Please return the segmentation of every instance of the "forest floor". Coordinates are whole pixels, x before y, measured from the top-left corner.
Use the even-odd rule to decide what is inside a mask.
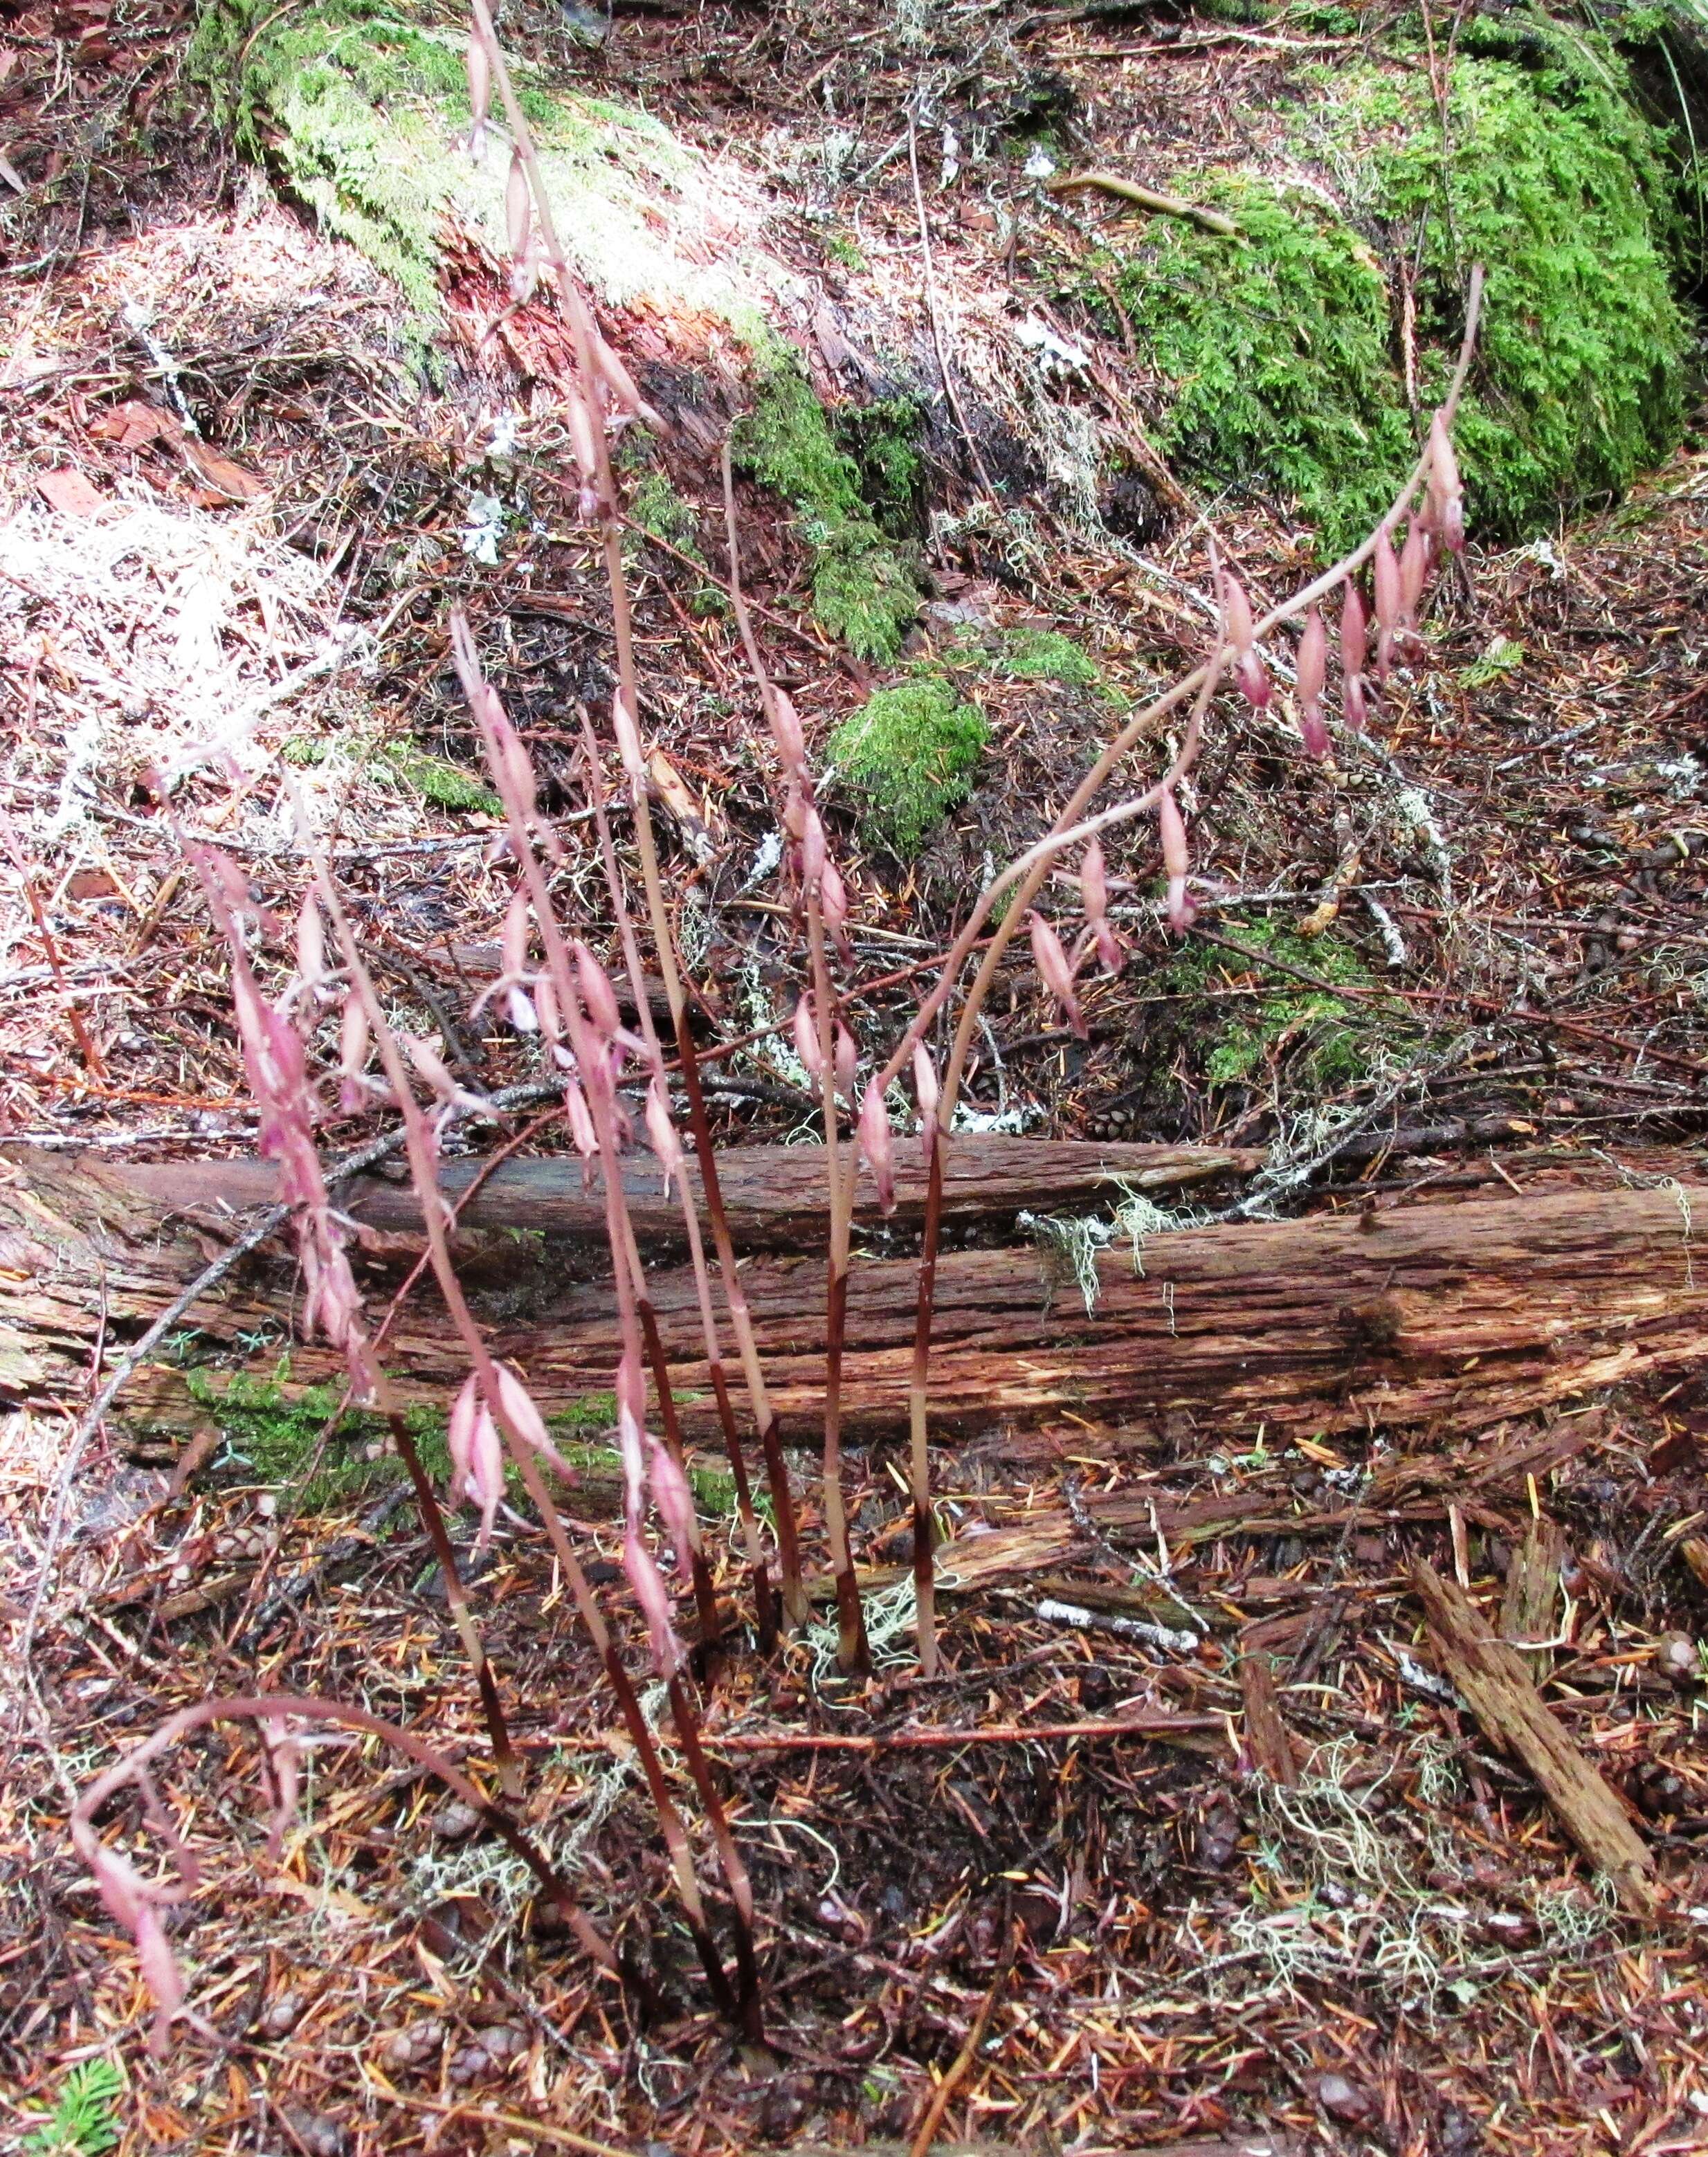
[[[40,2150],[625,2149],[975,2143],[1038,2152],[1143,2148],[1469,2153],[1708,2149],[1708,1391],[1695,1372],[1570,1404],[1572,1413],[1271,1448],[1205,1429],[1120,1442],[1067,1420],[1021,1449],[1001,1429],[938,1455],[937,1486],[955,1541],[1071,1522],[1067,1551],[944,1598],[946,1674],[916,1676],[903,1609],[872,1604],[877,1674],[846,1686],[819,1635],[774,1660],[737,1652],[707,1690],[707,1737],[755,1884],[768,2047],[738,2041],[705,2005],[668,1866],[589,1649],[563,1623],[550,1554],[513,1521],[479,1578],[483,1618],[530,1766],[529,1811],[633,1952],[651,1960],[661,2017],[646,2027],[561,1938],[525,1921],[527,1881],[456,1805],[358,1744],[319,1748],[283,1857],[264,1855],[265,1802],[252,1740],[201,1741],[162,1773],[203,1883],[174,1922],[194,2004],[219,2041],[182,2030],[163,2060],[144,2047],[150,2010],[128,1946],[101,1913],[64,1835],[67,1792],[175,1708],[220,1691],[327,1691],[414,1724],[477,1759],[483,1734],[424,1539],[375,1477],[316,1480],[312,1428],[211,1426],[188,1468],[126,1423],[122,1403],[65,1483],[67,1423],[27,1403],[0,1440],[0,1621],[31,1653],[0,1784],[0,2133]],[[17,180],[0,294],[0,1131],[9,1146],[89,1147],[117,1158],[244,1156],[256,1124],[229,1018],[229,972],[150,788],[215,837],[287,916],[300,890],[296,819],[327,835],[345,891],[398,1007],[484,1092],[533,1076],[526,1042],[466,1018],[496,968],[498,821],[445,662],[445,618],[460,602],[546,780],[545,807],[577,801],[577,703],[609,698],[609,615],[548,399],[483,335],[497,286],[473,243],[448,296],[440,378],[433,387],[399,350],[396,298],[353,250],[319,234],[203,125],[126,148],[182,93],[186,23],[171,8],[25,3],[0,24],[0,181]],[[1134,956],[1088,995],[1077,1041],[1028,973],[995,997],[970,1094],[999,1129],[1268,1148],[1268,1187],[1297,1212],[1700,1179],[1708,1072],[1708,454],[1700,435],[1625,499],[1443,585],[1428,624],[1428,658],[1386,700],[1376,736],[1310,764],[1284,724],[1218,698],[1191,801],[1199,929],[1174,940],[1138,842],[1116,892]],[[1089,353],[1082,389],[1100,424],[1142,435],[1143,357],[1123,351],[1068,274],[1091,213],[1066,218],[1035,189],[1001,223],[977,193],[950,194],[932,136],[917,198],[908,126],[926,62],[866,10],[621,9],[596,49],[527,19],[567,69],[646,105],[734,175],[769,246],[841,308],[929,353],[922,199],[934,239],[939,335],[954,324],[1039,321]],[[1039,497],[1022,528],[980,527],[950,415],[930,486],[961,513],[927,541],[929,600],[908,656],[949,656],[969,631],[1021,656],[980,684],[990,749],[969,795],[908,869],[848,838],[862,1040],[887,1040],[987,863],[1037,830],[1106,735],[1118,703],[1203,656],[1212,527],[1258,595],[1278,597],[1310,558],[1279,514],[1248,502],[1151,497],[1130,544],[1100,543]],[[728,615],[690,562],[635,540],[645,719],[693,971],[724,1035],[759,1031],[722,1060],[721,1139],[781,1138],[805,1128],[811,1101],[774,1049],[800,975],[787,909],[764,864],[774,824],[759,712]],[[1209,20],[952,10],[930,54],[939,85],[983,69],[981,95],[1071,109],[1087,166],[1117,165],[1134,143],[1219,142],[1288,42]],[[1632,1918],[1587,1870],[1527,1777],[1428,1667],[1410,1566],[1424,1557],[1494,1609],[1545,1509],[1562,1542],[1546,1644],[1528,1651],[1561,1723],[1629,1802],[1657,1858],[1661,1906]],[[833,728],[893,672],[837,649],[812,625],[808,562],[786,519],[749,481],[738,492],[760,640],[819,753]],[[885,1449],[849,1463],[857,1556],[902,1556],[904,1492]],[[716,580],[726,560],[715,453],[690,438],[671,452]],[[1296,1516],[1289,1533],[1185,1537],[1162,1524],[1231,1495]],[[1438,1469],[1434,1511],[1343,1502],[1398,1452]],[[1474,1467],[1557,1438],[1549,1470],[1484,1488],[1469,1528],[1455,1499]],[[1180,1726],[1157,1741],[1026,1736],[1026,1728],[1166,1711]],[[526,498],[496,564],[480,559],[482,499]],[[1275,1669],[1268,1769],[1254,1758],[1250,1664]],[[1151,1527],[1106,1537],[1086,1499],[1152,1501]],[[839,292],[821,235],[844,227],[862,264]],[[620,1533],[585,1522],[596,1577],[616,1579]],[[36,1610],[56,1489],[69,1533]],[[379,1120],[329,1120],[342,1151]]]

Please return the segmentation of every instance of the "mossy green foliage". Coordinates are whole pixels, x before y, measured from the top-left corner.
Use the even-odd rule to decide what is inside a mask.
[[[662,471],[654,470],[643,476],[629,492],[625,508],[631,520],[702,567],[708,567],[701,542],[699,513]],[[690,596],[691,611],[703,616],[727,614],[729,604],[717,586],[702,582]],[[643,551],[640,543],[631,538],[625,542],[625,553],[635,559]]]
[[[1668,248],[1675,219],[1660,136],[1636,111],[1621,64],[1603,43],[1517,13],[1469,24],[1451,77],[1445,136],[1425,69],[1395,74],[1367,64],[1324,71],[1298,142],[1341,189],[1345,217],[1318,193],[1250,176],[1186,175],[1178,190],[1227,208],[1242,229],[1232,240],[1158,219],[1117,273],[1124,307],[1172,388],[1159,440],[1186,469],[1226,485],[1256,485],[1288,501],[1334,553],[1363,535],[1397,489],[1418,442],[1397,368],[1399,288],[1384,265],[1412,265],[1421,397],[1425,409],[1441,395],[1458,350],[1469,268],[1483,262],[1488,281],[1476,372],[1458,428],[1473,527],[1487,538],[1517,536],[1550,525],[1562,509],[1619,490],[1676,440],[1681,423],[1685,322],[1669,291]],[[1531,65],[1494,55],[1490,44],[1522,39]]]
[[[502,815],[502,805],[496,795],[463,768],[421,752],[409,743],[390,744],[381,752],[384,763],[405,786],[424,801],[452,812]]]
[[[1670,290],[1669,241],[1675,218],[1659,135],[1632,104],[1622,65],[1601,42],[1567,33],[1534,13],[1473,26],[1469,42],[1488,46],[1524,34],[1549,56],[1541,67],[1470,51],[1453,68],[1443,157],[1439,119],[1424,80],[1370,77],[1345,109],[1357,116],[1378,216],[1396,252],[1418,253],[1418,334],[1427,353],[1426,395],[1439,392],[1460,327],[1460,293],[1472,263],[1484,262],[1489,273],[1475,377],[1456,430],[1474,525],[1491,536],[1516,535],[1552,523],[1561,509],[1624,490],[1639,471],[1672,448],[1681,430],[1686,325]]]
[[[861,467],[835,440],[828,419],[793,353],[775,340],[762,340],[755,346],[755,402],[735,428],[732,446],[739,466],[791,505],[814,558],[814,612],[824,627],[862,659],[893,661],[919,606],[919,593],[911,564],[880,528],[862,490]]]
[[[862,498],[869,505],[882,528],[893,538],[905,538],[918,527],[923,463],[918,445],[921,410],[911,397],[893,397],[862,405],[846,404],[835,407],[828,415],[835,443],[855,463]]]
[[[1388,293],[1371,249],[1316,197],[1247,175],[1181,180],[1180,190],[1227,210],[1241,229],[1234,239],[1181,223],[1159,221],[1143,250],[1120,268],[1118,289],[1134,331],[1173,388],[1159,446],[1187,469],[1230,484],[1254,480],[1287,499],[1320,532],[1325,549],[1335,553],[1366,530],[1386,505],[1411,455],[1414,437],[1390,359]]]
[[[1368,1079],[1377,1060],[1416,1038],[1408,1008],[1397,999],[1362,996],[1345,999],[1275,970],[1268,973],[1259,996],[1248,1005],[1207,996],[1191,1030],[1201,1049],[1202,1077],[1213,1087],[1243,1084],[1252,1079],[1284,1037],[1296,1049],[1293,1072],[1298,1081],[1325,1095]],[[1308,940],[1270,921],[1232,924],[1228,936],[1253,952],[1252,970],[1263,976],[1263,958],[1270,956],[1327,982],[1365,988],[1373,985],[1358,952],[1330,931]],[[1222,947],[1190,942],[1170,966],[1170,990],[1190,997],[1241,973],[1242,961]]]
[[[902,682],[877,692],[831,737],[830,754],[837,771],[862,801],[862,837],[904,859],[915,856],[929,830],[970,790],[972,774],[989,740],[989,728],[978,707],[966,701],[946,673],[920,667]]]
[[[466,29],[416,0],[312,0],[281,8],[272,0],[203,0],[185,71],[211,98],[218,120],[233,128],[239,152],[270,165],[329,230],[353,244],[399,286],[409,306],[411,341],[423,343],[438,312],[438,236],[444,214],[455,207],[505,252],[502,198],[507,160],[491,147],[479,167],[467,157]],[[687,156],[666,130],[640,111],[577,95],[544,94],[515,56],[520,97],[540,146],[555,208],[588,269],[611,298],[676,280],[646,223],[645,182],[673,178],[687,167]]]
[[[1100,669],[1084,650],[1060,631],[1016,625],[1002,631],[990,656],[990,671],[1001,678],[1021,682],[1043,682],[1098,689],[1105,687]]]
[[[126,2088],[122,2071],[111,2061],[94,2057],[70,2068],[63,2078],[51,2114],[24,2137],[20,2148],[30,2157],[99,2157],[116,2146],[121,2137],[116,2107]]]
[[[225,1432],[230,1460],[254,1480],[285,1489],[307,1511],[325,1510],[392,1485],[407,1474],[384,1419],[364,1411],[340,1411],[342,1393],[330,1386],[291,1387],[287,1358],[272,1380],[198,1367],[186,1372],[188,1389]],[[615,1397],[596,1392],[546,1418],[554,1441],[571,1466],[590,1477],[615,1482],[620,1475],[620,1459],[615,1449],[588,1441],[610,1430],[616,1418]],[[442,1493],[450,1472],[445,1415],[434,1409],[411,1407],[404,1417],[427,1473]],[[721,1468],[691,1463],[690,1481],[701,1511],[720,1516],[734,1509],[733,1480]],[[506,1468],[513,1501],[525,1502],[519,1475]]]

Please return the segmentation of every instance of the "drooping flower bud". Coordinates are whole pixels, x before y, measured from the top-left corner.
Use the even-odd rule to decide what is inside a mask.
[[[620,1010],[616,993],[605,969],[584,943],[578,941],[574,945],[579,987],[583,1002],[595,1032],[606,1042],[612,1040],[620,1030]]]
[[[1194,918],[1196,909],[1186,889],[1189,858],[1186,831],[1171,786],[1163,789],[1159,805],[1160,837],[1167,883],[1167,904],[1170,924],[1177,933],[1184,933]]]
[[[815,1015],[810,994],[803,994],[796,1004],[793,1021],[794,1042],[799,1059],[810,1077],[816,1079],[821,1076],[824,1064]]]
[[[1262,710],[1268,704],[1273,691],[1256,646],[1250,604],[1241,584],[1231,571],[1224,571],[1222,579],[1222,605],[1227,641],[1235,655],[1235,677],[1237,687],[1255,710]]]
[[[1368,721],[1368,695],[1366,677],[1361,675],[1349,675],[1343,682],[1342,711],[1345,723],[1352,732],[1361,734],[1366,730]]]
[[[513,152],[506,186],[507,234],[512,261],[520,264],[527,259],[532,228],[533,206],[527,167],[518,149]]]
[[[895,1176],[893,1135],[879,1077],[875,1075],[865,1090],[857,1123],[858,1142],[870,1167],[883,1214],[892,1213],[895,1205]]]
[[[1367,620],[1362,599],[1356,583],[1349,579],[1346,584],[1340,624],[1340,658],[1344,673],[1349,679],[1364,675],[1367,657]]]
[[[375,1089],[364,1075],[371,1044],[369,1023],[364,1003],[353,991],[347,996],[341,1020],[339,1071],[340,1074],[339,1105],[343,1114],[354,1115],[364,1106]]]
[[[820,875],[820,903],[822,919],[845,958],[851,956],[846,933],[849,904],[846,886],[834,862],[827,855]]]
[[[1073,970],[1063,946],[1052,926],[1034,909],[1027,915],[1033,961],[1047,991],[1061,1007],[1062,1014],[1073,1032],[1082,1039],[1088,1037],[1088,1030],[1074,991]]]
[[[1463,553],[1465,540],[1463,487],[1455,454],[1444,411],[1438,409],[1432,420],[1429,441],[1430,466],[1429,490],[1434,519],[1444,547],[1456,553]]]
[[[626,775],[633,789],[639,790],[646,785],[646,764],[637,724],[620,688],[614,695],[612,710],[614,730]]]
[[[573,1144],[584,1161],[591,1161],[599,1151],[596,1130],[584,1093],[574,1078],[565,1078],[563,1092],[567,1121]]]
[[[305,988],[311,993],[319,988],[328,973],[322,919],[316,897],[311,890],[305,895],[298,916],[296,949],[297,973]]]
[[[565,399],[564,414],[572,453],[586,489],[593,486],[598,469],[594,429],[596,423],[579,382],[571,385]]]
[[[664,1196],[669,1196],[672,1177],[682,1172],[683,1152],[671,1115],[662,1075],[656,1072],[648,1089],[644,1113],[648,1140],[662,1170]]]
[[[916,1098],[921,1122],[921,1135],[924,1157],[929,1166],[937,1137],[940,1089],[935,1068],[923,1041],[915,1043],[912,1062]]]
[[[788,696],[779,688],[773,691],[772,728],[779,759],[786,776],[804,780],[805,774],[805,751],[803,729],[795,708]]]
[[[1319,610],[1314,607],[1309,610],[1299,646],[1297,666],[1297,681],[1301,734],[1308,753],[1320,759],[1329,754],[1330,741],[1320,705],[1326,679],[1327,634]]]
[[[843,1100],[851,1104],[855,1098],[857,1069],[857,1048],[853,1037],[839,1018],[835,1026],[833,1044],[834,1073],[837,1093]]]
[[[609,346],[595,326],[592,332],[592,353],[594,368],[618,408],[630,418],[657,429],[661,424],[658,413],[645,401],[624,363]]]
[[[1401,628],[1407,633],[1415,633],[1418,612],[1429,567],[1428,540],[1422,517],[1413,517],[1409,524],[1407,538],[1400,553],[1398,565]]]
[[[1392,668],[1395,633],[1401,625],[1402,605],[1399,565],[1387,525],[1384,524],[1376,532],[1373,559],[1375,610],[1378,630],[1376,673],[1377,681],[1386,685]]]
[[[484,1105],[480,1099],[459,1085],[442,1058],[424,1038],[403,1034],[400,1042],[419,1075],[444,1106],[476,1110]]]
[[[809,891],[821,883],[827,856],[826,842],[822,821],[815,808],[809,806],[804,811],[800,839],[802,881]]]
[[[471,123],[468,147],[471,162],[477,163],[483,158],[491,92],[491,74],[490,58],[485,44],[477,31],[471,33],[466,53],[466,69],[470,90]]]
[[[1101,964],[1111,975],[1119,974],[1124,963],[1125,950],[1108,918],[1108,881],[1104,855],[1099,841],[1093,835],[1081,857],[1079,880],[1087,924],[1093,935]]]

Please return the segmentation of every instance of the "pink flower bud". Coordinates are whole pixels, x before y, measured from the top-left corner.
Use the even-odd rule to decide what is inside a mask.
[[[93,1839],[85,1848],[100,1900],[113,1920],[134,1936],[143,1910],[147,1907],[147,1889],[127,1859]]]
[[[572,453],[584,481],[591,485],[598,471],[594,418],[579,383],[570,387],[565,400],[565,417]],[[595,496],[593,512],[583,511],[587,514],[596,513],[597,503]]]
[[[663,1676],[673,1676],[682,1660],[682,1650],[675,1635],[672,1609],[669,1593],[637,1526],[631,1526],[625,1539],[623,1564],[646,1623],[655,1665]]]
[[[913,1068],[917,1102],[921,1117],[929,1120],[935,1117],[940,1099],[940,1087],[934,1065],[923,1041],[916,1043],[913,1054]]]
[[[1401,625],[1402,607],[1399,567],[1387,526],[1384,524],[1376,532],[1374,557],[1375,610],[1378,629],[1376,672],[1377,680],[1385,684],[1392,671],[1395,632]]]
[[[857,1069],[857,1048],[852,1036],[838,1018],[834,1027],[833,1047],[834,1071],[836,1090],[842,1099],[851,1104],[855,1094]]]
[[[795,1044],[799,1059],[809,1074],[815,1078],[821,1077],[823,1070],[823,1058],[816,1019],[810,996],[805,993],[798,1001],[794,1013],[793,1027]]]
[[[1350,674],[1344,677],[1342,700],[1343,716],[1347,727],[1355,733],[1362,734],[1366,730],[1368,721],[1368,700],[1366,678],[1361,674]]]
[[[692,1493],[683,1469],[661,1441],[647,1433],[649,1480],[655,1504],[676,1552],[678,1567],[685,1566],[694,1542],[695,1521]]]
[[[824,924],[845,954],[848,950],[846,927],[849,914],[849,904],[846,887],[836,864],[827,855],[820,875],[820,904]]]
[[[563,1084],[563,1099],[567,1121],[573,1144],[584,1161],[591,1161],[599,1152],[599,1143],[595,1128],[585,1096],[580,1086],[573,1077],[566,1077]]]
[[[475,1429],[482,1408],[477,1376],[471,1372],[456,1396],[447,1423],[447,1448],[451,1465],[450,1494],[453,1503],[459,1502],[471,1475]]]
[[[480,1106],[478,1100],[460,1087],[438,1053],[423,1038],[407,1035],[401,1037],[401,1043],[419,1075],[443,1105],[460,1107]]]
[[[646,765],[637,724],[620,690],[613,697],[613,727],[625,771],[633,787],[639,789],[646,784]]]
[[[1400,553],[1398,565],[1401,624],[1407,631],[1415,630],[1418,607],[1422,599],[1428,568],[1428,543],[1422,519],[1415,517],[1409,524],[1406,540]]]
[[[662,1077],[655,1073],[647,1091],[645,1117],[649,1142],[661,1166],[665,1196],[668,1196],[673,1176],[681,1173],[684,1165],[682,1150],[671,1118]]]
[[[805,753],[804,734],[796,709],[788,696],[781,689],[773,691],[772,731],[784,772],[792,777],[805,775]]]
[[[1088,1032],[1073,987],[1073,973],[1066,953],[1053,928],[1035,909],[1027,914],[1033,961],[1047,991],[1058,1004],[1073,1032],[1080,1038],[1088,1038]]]
[[[887,1215],[893,1212],[895,1202],[895,1176],[893,1135],[879,1078],[874,1077],[865,1089],[857,1123],[858,1143],[871,1170],[882,1212]]]
[[[1301,736],[1308,753],[1320,759],[1329,754],[1330,739],[1321,711],[1321,698],[1326,678],[1327,636],[1319,610],[1310,610],[1299,646],[1297,673]]]
[[[630,418],[657,429],[661,424],[658,413],[645,401],[624,363],[606,342],[596,327],[592,334],[592,349],[594,368],[617,407]]]
[[[1429,441],[1431,465],[1429,489],[1443,543],[1450,552],[1463,553],[1464,543],[1463,486],[1444,411],[1438,409],[1432,420]]]
[[[614,1389],[620,1416],[626,1416],[635,1426],[637,1433],[645,1418],[646,1405],[646,1381],[639,1358],[631,1353],[625,1353],[620,1360],[616,1374]]]
[[[827,856],[826,837],[821,821],[815,809],[807,806],[804,811],[800,839],[803,882],[809,889],[821,883]]]
[[[1101,964],[1112,975],[1120,973],[1127,954],[1108,919],[1108,888],[1105,862],[1099,841],[1094,837],[1088,842],[1080,862],[1079,881],[1088,926],[1091,929]]]
[[[615,990],[605,969],[584,943],[577,941],[574,946],[581,997],[594,1031],[608,1042],[620,1031],[620,1010]]]
[[[519,149],[513,152],[506,187],[506,212],[507,236],[512,258],[518,264],[527,259],[532,234],[533,207],[527,172]]]
[[[182,1975],[155,1909],[146,1904],[139,1912],[135,1934],[139,1969],[157,2008],[157,2016],[150,2040],[150,2050],[157,2056],[166,2046],[172,2021],[183,2008],[185,1995]]]
[[[495,1363],[498,1392],[498,1403],[509,1429],[518,1441],[548,1458],[555,1459],[555,1450],[539,1410],[519,1377],[505,1364]]]
[[[311,991],[323,981],[328,970],[323,925],[319,906],[313,892],[306,894],[299,913],[296,931],[296,967],[299,978]]]
[[[1194,917],[1196,909],[1186,889],[1189,858],[1186,833],[1172,787],[1164,789],[1159,804],[1160,837],[1167,883],[1167,906],[1170,924],[1177,933],[1184,933]]]
[[[363,1075],[370,1051],[370,1030],[366,1009],[360,997],[352,992],[347,995],[341,1019],[339,1068],[341,1080],[339,1099],[341,1109],[347,1115],[358,1113],[366,1103],[370,1088]]]
[[[1223,611],[1227,641],[1235,653],[1235,678],[1237,687],[1254,709],[1263,709],[1271,699],[1271,686],[1255,644],[1253,619],[1248,600],[1239,580],[1230,572],[1224,572],[1222,580]]]
[[[1363,676],[1367,656],[1367,621],[1363,602],[1356,584],[1349,579],[1346,584],[1340,625],[1340,656],[1343,672],[1348,678]]]

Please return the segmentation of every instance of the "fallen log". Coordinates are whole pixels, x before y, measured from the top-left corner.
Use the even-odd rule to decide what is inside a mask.
[[[1063,1423],[1097,1445],[1098,1423],[1221,1439],[1237,1429],[1361,1429],[1447,1418],[1461,1431],[1708,1353],[1708,1266],[1693,1263],[1690,1223],[1708,1217],[1708,1189],[1564,1192],[1304,1220],[1185,1229],[1145,1239],[1140,1258],[1110,1249],[1096,1260],[1097,1302],[1089,1313],[1057,1253],[1027,1247],[942,1254],[930,1388],[938,1434]],[[81,1401],[97,1332],[113,1345],[152,1316],[219,1248],[203,1209],[162,1219],[157,1202],[116,1171],[0,1161],[0,1398]],[[485,1312],[495,1351],[522,1369],[548,1411],[609,1388],[620,1350],[608,1288],[541,1269],[526,1292],[512,1280]],[[916,1288],[914,1260],[858,1260],[850,1282],[843,1417],[849,1430],[875,1436],[905,1428]],[[817,1256],[753,1259],[743,1270],[774,1403],[788,1435],[807,1439],[821,1417],[825,1269]],[[341,1381],[338,1361],[321,1346],[289,1343],[290,1272],[278,1263],[231,1277],[196,1314],[199,1356],[297,1387]],[[423,1292],[387,1341],[387,1361],[406,1400],[441,1406],[466,1375],[461,1351],[434,1299]],[[664,1348],[690,1435],[710,1436],[715,1427],[691,1275],[677,1268],[651,1275]],[[155,1364],[132,1381],[130,1417],[167,1428],[208,1419],[179,1368]]]
[[[950,1151],[944,1180],[944,1223],[1011,1220],[1020,1212],[1082,1208],[1119,1199],[1122,1186],[1145,1193],[1177,1192],[1257,1168],[1261,1151],[1155,1144],[1052,1140],[982,1135],[959,1139]],[[719,1156],[719,1180],[733,1238],[740,1249],[821,1248],[827,1218],[822,1145],[737,1147]],[[599,1177],[572,1156],[503,1161],[487,1176],[458,1216],[460,1235],[537,1233],[604,1252],[604,1206]],[[192,1207],[237,1212],[277,1202],[277,1165],[260,1160],[105,1164],[98,1172],[104,1190],[135,1192],[165,1211]],[[624,1186],[638,1237],[651,1248],[684,1243],[678,1198],[666,1192],[656,1157],[639,1150],[624,1160]],[[380,1234],[419,1236],[421,1212],[407,1177],[370,1174],[352,1178],[337,1197],[342,1209]],[[856,1193],[857,1217],[866,1228],[916,1229],[923,1218],[927,1179],[916,1148],[904,1148],[897,1165],[895,1212],[885,1224],[870,1176],[862,1162]],[[440,1190],[455,1205],[481,1175],[484,1163],[471,1156],[441,1162]],[[698,1167],[690,1160],[686,1176],[698,1203],[702,1194]],[[59,1181],[38,1156],[30,1174]]]

